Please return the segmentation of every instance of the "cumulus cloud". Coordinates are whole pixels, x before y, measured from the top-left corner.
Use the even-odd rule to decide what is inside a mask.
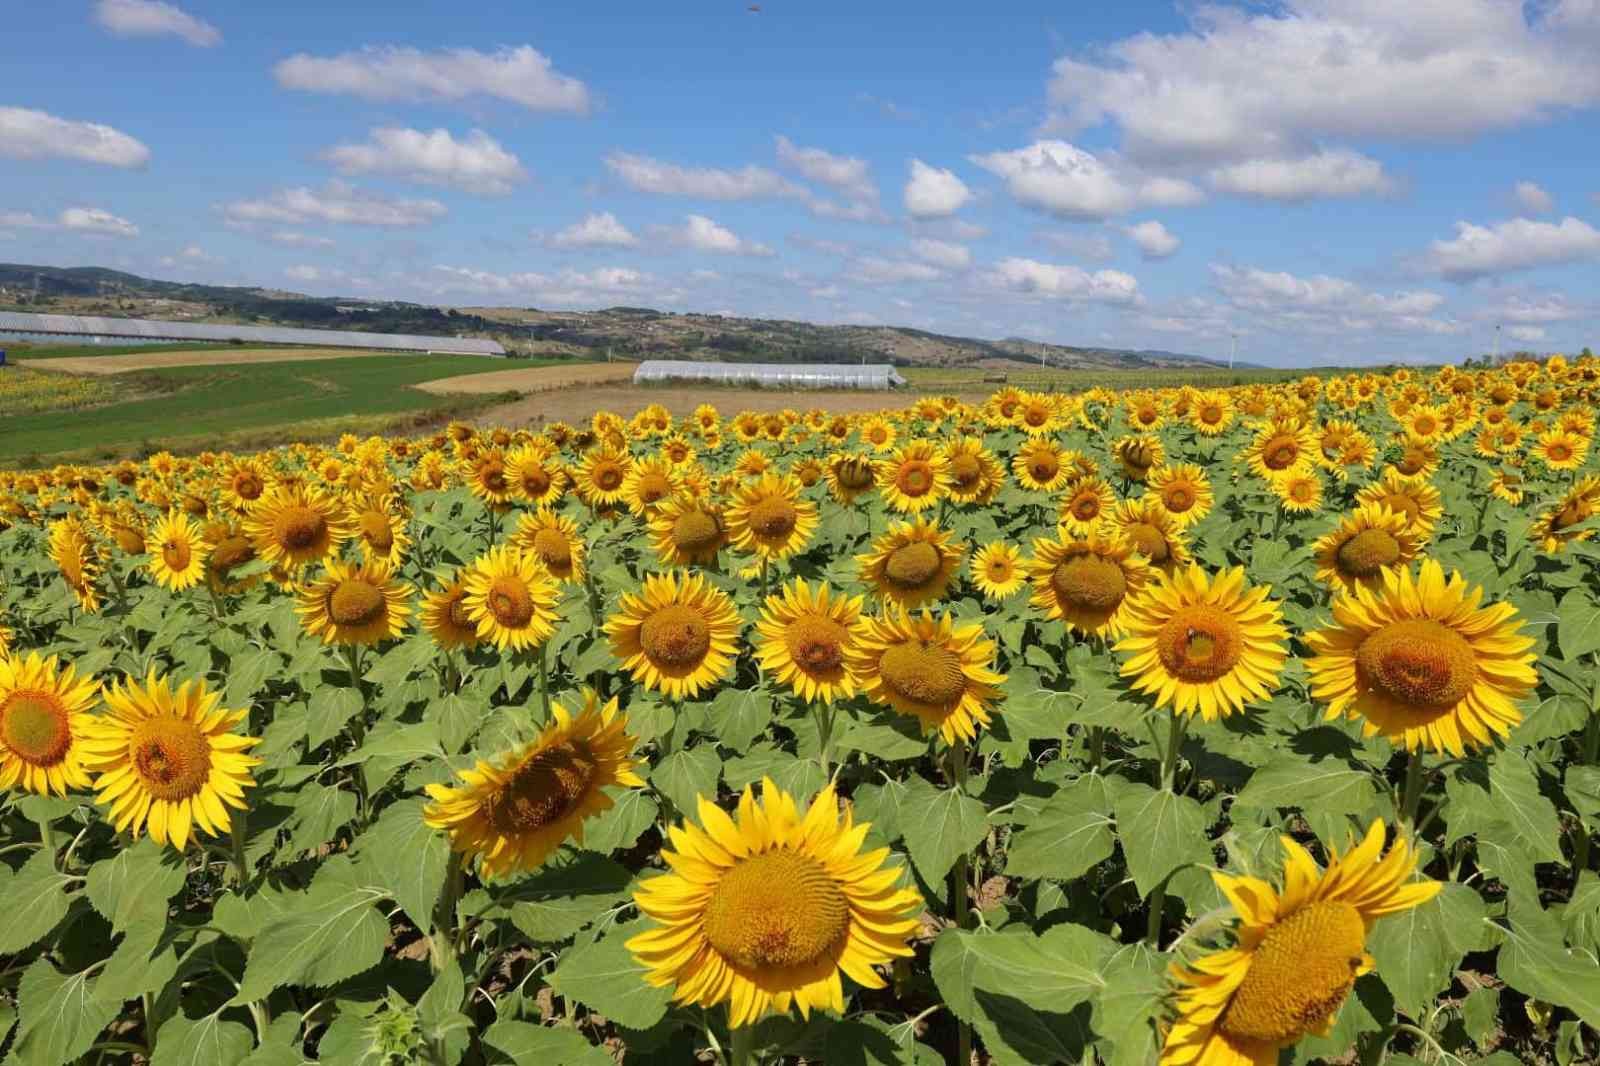
[[[652,275],[626,267],[602,267],[587,271],[565,271],[554,275],[531,272],[505,274],[464,267],[442,265],[434,267],[432,276],[417,281],[420,288],[439,294],[466,293],[532,300],[543,305],[600,306],[622,299],[635,300],[643,298],[668,302],[681,298],[683,290],[664,285]]]
[[[556,248],[630,247],[638,245],[638,238],[630,231],[610,212],[590,213],[579,221],[559,231],[549,238],[547,243]]]
[[[186,12],[174,5],[156,0],[98,0],[95,9],[95,19],[101,27],[118,36],[175,36],[196,47],[212,47],[222,42],[222,34],[215,26]]]
[[[527,179],[527,173],[517,158],[482,129],[473,129],[459,142],[448,130],[440,128],[429,131],[396,127],[374,128],[365,143],[339,145],[325,151],[322,156],[344,175],[380,174],[429,185],[446,186],[481,195],[509,195],[515,185]]]
[[[913,254],[924,261],[947,270],[962,270],[969,266],[972,258],[970,250],[964,245],[958,243],[928,238],[912,239],[910,246]]]
[[[1514,185],[1513,193],[1515,200],[1522,209],[1532,214],[1548,214],[1554,210],[1554,200],[1548,191],[1532,181],[1519,181]]]
[[[589,91],[581,80],[556,72],[550,59],[532,47],[527,45],[487,52],[465,47],[427,52],[412,47],[372,46],[323,58],[300,52],[276,64],[274,74],[280,85],[294,90],[351,95],[374,101],[435,101],[452,103],[479,96],[502,100],[535,111],[586,114],[592,106]]]
[[[1556,223],[1517,218],[1486,227],[1458,220],[1454,239],[1432,241],[1424,262],[1432,272],[1448,279],[1462,281],[1493,275],[1600,258],[1600,232],[1582,220],[1569,216]]]
[[[101,208],[72,207],[61,211],[56,222],[63,228],[91,234],[130,238],[139,235],[139,227],[131,222]]]
[[[272,243],[287,247],[324,249],[333,247],[336,243],[329,238],[292,231],[280,230],[267,234],[266,239]]]
[[[1116,254],[1111,238],[1103,232],[1070,231],[1044,231],[1033,234],[1036,241],[1056,251],[1070,255],[1077,259],[1099,262],[1110,261]]]
[[[750,164],[738,170],[708,167],[687,167],[646,156],[614,151],[604,159],[607,168],[620,180],[634,190],[661,195],[728,201],[805,196],[805,190],[772,170]]]
[[[1211,269],[1214,284],[1234,308],[1256,313],[1266,324],[1279,329],[1308,329],[1323,332],[1384,330],[1389,331],[1446,334],[1461,333],[1465,327],[1451,319],[1434,317],[1446,304],[1442,294],[1425,290],[1403,290],[1390,293],[1373,292],[1350,280],[1329,275],[1299,276],[1287,272],[1214,264]]]
[[[1147,260],[1158,260],[1168,258],[1180,248],[1181,241],[1160,222],[1155,220],[1148,220],[1127,227],[1124,231],[1140,250],[1142,257]]]
[[[1063,217],[1084,220],[1101,220],[1146,206],[1185,206],[1203,201],[1204,193],[1190,182],[1179,178],[1144,176],[1123,165],[1111,162],[1063,140],[1042,140],[1016,150],[969,156],[973,163],[1005,179],[1009,193],[1019,203]]]
[[[699,214],[689,214],[683,225],[672,227],[656,227],[655,233],[666,242],[694,250],[716,254],[770,257],[775,252],[766,245],[742,238],[710,218]]]
[[[1564,294],[1557,292],[1520,292],[1508,294],[1498,301],[1478,310],[1473,316],[1483,321],[1506,322],[1525,324],[1546,324],[1583,319],[1596,315],[1600,308],[1574,302]]]
[[[1390,193],[1395,187],[1379,161],[1350,150],[1331,149],[1298,158],[1252,159],[1214,169],[1210,173],[1211,184],[1220,191],[1246,197],[1285,202],[1302,202],[1314,199],[1347,198]]]
[[[910,164],[910,176],[903,190],[903,204],[911,217],[919,219],[938,218],[952,215],[972,199],[972,193],[966,184],[950,170],[933,167],[918,159],[911,159]]]
[[[219,257],[206,252],[201,246],[192,243],[187,245],[174,255],[162,257],[159,261],[163,266],[173,267],[189,265],[215,265],[224,261]]]
[[[269,223],[294,225],[314,222],[377,227],[413,227],[425,225],[445,215],[446,207],[433,199],[393,199],[335,180],[318,189],[303,186],[280,189],[267,198],[237,201],[223,205],[224,216],[231,222],[239,224]]]
[[[891,285],[912,282],[926,282],[938,280],[944,276],[942,271],[930,265],[903,259],[894,259],[878,256],[865,256],[851,262],[843,276],[848,280],[867,285]]]
[[[1507,328],[1505,332],[1512,339],[1528,343],[1537,342],[1545,340],[1547,335],[1546,329],[1536,326],[1521,325]]]
[[[52,224],[30,212],[12,211],[0,211],[0,227],[19,228],[47,228]]]
[[[0,156],[22,159],[64,158],[122,168],[142,168],[151,157],[148,148],[138,140],[107,125],[59,118],[44,111],[12,107],[0,107]]]
[[[1138,279],[1124,272],[1110,269],[1088,272],[1077,266],[1046,263],[1027,258],[1011,257],[996,262],[984,280],[993,287],[1016,293],[1075,302],[1133,305],[1141,301]]]
[[[876,201],[879,192],[871,179],[869,164],[861,158],[837,155],[816,147],[801,147],[779,134],[776,139],[776,152],[779,163],[809,180],[832,188],[851,201]]]

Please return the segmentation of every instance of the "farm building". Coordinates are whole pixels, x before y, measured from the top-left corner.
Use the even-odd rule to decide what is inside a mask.
[[[392,334],[336,330],[185,323],[144,319],[28,313],[0,311],[0,347],[9,339],[60,343],[103,344],[158,343],[198,341],[227,343],[237,341],[251,345],[276,344],[502,356],[506,353],[500,344],[491,340],[458,337]]]
[[[825,388],[886,390],[907,383],[889,364],[771,364],[665,360],[647,360],[640,363],[633,376],[634,384],[686,382],[711,382],[780,389],[821,389]]]

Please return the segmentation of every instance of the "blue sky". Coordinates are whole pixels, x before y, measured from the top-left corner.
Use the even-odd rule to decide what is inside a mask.
[[[1445,359],[1506,347],[1574,351],[1600,337],[1600,9],[1594,1],[1302,0],[1279,4],[1039,5],[764,3],[571,5],[534,12],[462,4],[65,0],[12,11],[0,53],[0,261],[111,266],[157,277],[444,304],[588,308],[621,304],[838,322],[899,324],[960,334],[1226,354],[1273,364]]]

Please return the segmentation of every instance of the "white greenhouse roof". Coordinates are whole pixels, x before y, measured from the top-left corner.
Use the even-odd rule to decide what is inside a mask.
[[[639,364],[633,378],[635,384],[668,381],[710,381],[753,385],[757,387],[886,389],[907,383],[890,364],[830,364],[792,363],[770,364],[704,361],[646,360]]]
[[[472,338],[296,328],[206,324],[109,317],[44,314],[0,311],[0,333],[52,334],[66,336],[130,338],[143,341],[188,340],[229,342],[235,339],[251,343],[305,345],[411,351],[430,351],[486,355],[505,355],[503,347],[496,341]]]

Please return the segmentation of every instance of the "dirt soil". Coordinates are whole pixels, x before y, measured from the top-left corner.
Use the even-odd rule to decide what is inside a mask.
[[[591,384],[629,381],[634,373],[635,363],[589,363],[566,366],[526,367],[437,379],[419,384],[417,388],[436,394],[454,393],[487,394],[511,391],[536,394]]]
[[[80,356],[33,360],[19,359],[17,364],[35,369],[101,375],[183,366],[222,366],[255,363],[289,362],[337,358],[359,358],[414,354],[341,348],[319,349],[231,349],[199,351],[171,351],[99,356]]]
[[[912,389],[883,391],[738,389],[681,387],[636,387],[629,385],[605,385],[597,387],[537,393],[479,412],[471,420],[480,425],[518,427],[559,420],[574,424],[588,421],[594,412],[606,409],[627,418],[648,405],[662,404],[676,417],[687,417],[701,403],[712,403],[726,416],[742,410],[765,411],[819,407],[832,412],[862,412],[904,408],[922,394]],[[990,389],[955,389],[953,393],[970,402],[981,402]],[[489,374],[478,377],[492,378],[500,375]]]

